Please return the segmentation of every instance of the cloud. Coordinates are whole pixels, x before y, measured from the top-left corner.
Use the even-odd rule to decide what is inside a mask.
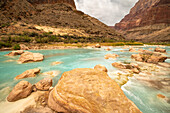
[[[129,13],[130,10],[138,0],[75,0],[76,5],[77,9],[83,11],[85,13],[98,19],[104,23],[111,26],[114,26],[114,24],[120,21],[125,15]]]

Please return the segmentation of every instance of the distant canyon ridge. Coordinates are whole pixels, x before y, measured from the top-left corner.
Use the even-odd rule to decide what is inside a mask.
[[[170,42],[170,26],[169,28],[170,20],[170,0],[139,0],[135,5],[130,11],[130,13],[123,18],[119,23],[115,24],[115,26],[114,28],[120,31],[125,35],[127,39],[137,40],[141,41],[150,42],[154,41],[155,42],[159,41],[164,42]]]

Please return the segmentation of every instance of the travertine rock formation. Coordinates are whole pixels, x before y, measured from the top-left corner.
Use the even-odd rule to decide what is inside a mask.
[[[125,95],[121,89],[116,82],[109,77],[106,72],[99,71],[94,69],[84,68],[80,69],[76,69],[63,73],[63,74],[58,83],[55,87],[50,93],[49,97],[48,102],[49,107],[58,112],[69,113],[117,113],[115,112],[122,113],[140,113],[140,111],[134,104],[134,103],[129,100]]]
[[[26,71],[21,74],[16,76],[15,79],[22,79],[30,77],[35,77],[38,72],[39,74],[40,70],[41,69],[36,68],[35,69],[31,69]]]
[[[8,101],[11,102],[16,101],[20,99],[25,98],[31,94],[32,90],[32,85],[27,81],[20,81],[13,89],[10,93],[7,98]]]
[[[34,53],[26,51],[25,53],[21,54],[20,58],[19,58],[18,62],[21,63],[34,62],[43,61],[44,57],[42,54],[38,53]]]

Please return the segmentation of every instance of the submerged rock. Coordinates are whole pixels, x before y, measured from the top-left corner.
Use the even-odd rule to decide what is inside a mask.
[[[159,48],[155,48],[155,50],[153,51],[157,52],[166,53],[166,49]]]
[[[22,54],[19,59],[18,62],[21,63],[34,62],[43,61],[44,57],[43,55],[39,53],[26,52]]]
[[[39,81],[39,82],[35,84],[36,89],[44,91],[50,90],[49,89],[52,85],[52,79],[50,78],[45,78]]]
[[[101,71],[107,72],[107,68],[103,65],[99,64],[95,66],[94,69]]]
[[[7,94],[8,95],[10,93],[11,89],[10,87],[6,87],[0,90],[0,101],[6,100],[5,99]]]
[[[49,97],[48,102],[49,107],[58,112],[71,113],[69,112],[80,113],[112,113],[117,112],[136,113],[140,113],[140,111],[134,104],[134,103],[127,98],[121,89],[116,83],[115,81],[110,78],[107,74],[107,73],[93,69],[85,68],[81,69],[76,69],[63,73],[63,74],[58,83],[55,87],[50,93]]]
[[[127,83],[129,81],[129,77],[132,77],[134,75],[129,73],[127,74],[128,73],[123,73],[117,72],[119,73],[113,73],[113,77],[115,78],[113,78],[115,81],[120,87]]]
[[[40,69],[36,68],[35,69],[31,69],[26,71],[21,74],[16,76],[15,79],[21,79],[31,77],[35,77],[37,73],[38,74],[40,71]]]
[[[10,93],[7,98],[8,101],[11,102],[16,101],[20,99],[25,98],[31,94],[32,90],[32,85],[27,81],[20,81],[13,89]]]
[[[62,64],[64,62],[57,61],[56,62],[52,62],[51,64],[52,66]]]
[[[110,58],[114,59],[120,56],[116,54],[107,54],[103,57],[105,57],[105,59],[109,59]]]
[[[42,75],[50,75],[52,77],[58,76],[61,72],[58,70],[53,70],[55,71],[50,71],[42,73]]]
[[[162,78],[152,79],[148,77],[140,77],[134,76],[138,79],[136,80],[143,82],[144,85],[154,88],[161,91],[170,93],[170,78]]]
[[[13,51],[9,53],[6,55],[4,56],[15,56],[23,54],[25,52],[22,50],[16,50],[18,51]]]

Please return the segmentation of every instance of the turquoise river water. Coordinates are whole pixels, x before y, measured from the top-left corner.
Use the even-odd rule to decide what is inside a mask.
[[[22,73],[26,70],[36,68],[40,68],[42,72],[36,76],[38,77],[23,79],[28,81],[33,84],[37,82],[46,76],[47,75],[42,75],[41,73],[51,71],[56,70],[60,71],[60,74],[54,77],[53,78],[53,86],[55,86],[60,78],[63,72],[64,72],[77,68],[93,68],[95,65],[100,64],[105,65],[109,71],[109,72],[113,72],[120,71],[112,66],[111,63],[119,61],[134,62],[130,57],[132,53],[129,52],[128,49],[123,49],[123,47],[112,47],[112,51],[105,51],[104,48],[96,49],[91,48],[83,49],[71,49],[49,50],[30,50],[31,52],[35,52],[42,53],[45,57],[44,61],[40,62],[31,63],[19,64],[17,62],[19,56],[9,57],[3,56],[11,51],[6,51],[0,52],[0,102],[4,102],[6,97],[12,89],[20,80],[14,80],[15,76],[16,76]],[[168,97],[170,97],[170,93],[159,90],[152,87],[147,86],[143,84],[136,79],[132,77],[128,83],[121,87],[127,97],[135,103],[140,110],[144,113],[170,113],[170,103],[167,102],[156,97],[157,94],[160,93]],[[108,54],[106,53],[115,53],[121,56],[116,59],[110,59],[108,60],[104,59],[104,55]],[[56,61],[60,61],[63,62],[62,64],[53,66],[52,67],[51,63]],[[169,57],[170,57],[170,47],[163,47],[169,52],[165,55]],[[164,75],[166,76],[160,76],[166,78],[170,78],[170,76],[168,72]],[[137,47],[140,48],[146,49],[151,48],[155,48],[155,46],[150,46],[152,47]],[[114,75],[108,73],[112,79]],[[120,50],[124,50],[126,52],[120,52]],[[170,62],[169,58],[166,62]]]

